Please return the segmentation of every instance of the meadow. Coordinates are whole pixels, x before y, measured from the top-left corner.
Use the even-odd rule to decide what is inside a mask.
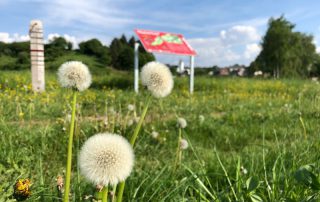
[[[124,201],[319,201],[320,184],[319,180],[320,88],[319,83],[307,80],[234,78],[220,78],[195,75],[195,94],[188,94],[188,77],[175,77],[174,91],[168,97],[161,99],[153,98],[135,146],[135,163],[133,172],[127,180],[124,195]],[[71,108],[69,103],[72,98],[70,90],[60,88],[56,78],[56,71],[46,71],[46,93],[32,93],[30,71],[0,71],[0,77],[0,201],[16,201],[10,198],[13,192],[13,186],[18,178],[29,178],[32,183],[32,194],[28,201],[60,201],[57,190],[56,178],[64,175]],[[71,196],[72,201],[98,201],[99,194],[94,186],[81,176],[77,162],[79,148],[87,138],[97,133],[107,131],[123,135],[129,139],[132,134],[145,103],[147,92],[141,87],[138,95],[133,92],[133,75],[123,72],[100,69],[93,72],[93,83],[89,89],[80,93],[78,106],[74,144]],[[177,117],[183,117],[187,122],[187,127],[182,130],[182,136],[188,140],[189,147],[182,151],[182,161],[178,167],[174,169],[176,155],[178,132]],[[135,110],[130,109],[127,105],[135,105]],[[154,131],[159,134],[156,138]]]

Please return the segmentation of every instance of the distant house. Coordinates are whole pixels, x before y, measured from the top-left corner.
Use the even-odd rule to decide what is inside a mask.
[[[237,76],[241,76],[239,77],[245,76],[247,72],[246,71],[246,67],[243,65],[239,65],[237,64],[232,66],[221,68],[219,70],[219,75],[222,76],[230,76],[228,75]]]
[[[230,72],[229,68],[220,68],[219,73],[220,76],[227,76],[231,73]]]

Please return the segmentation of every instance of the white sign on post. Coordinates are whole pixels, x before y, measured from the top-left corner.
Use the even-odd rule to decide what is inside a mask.
[[[31,65],[32,83],[32,87],[33,91],[37,92],[41,92],[45,90],[45,79],[44,75],[45,71],[44,56],[44,50],[43,33],[43,29],[42,22],[39,20],[32,20],[30,24],[29,32],[30,38],[30,47]]]

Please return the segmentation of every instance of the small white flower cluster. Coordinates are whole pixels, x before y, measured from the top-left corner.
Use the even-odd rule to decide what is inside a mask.
[[[91,84],[92,80],[91,75],[87,66],[81,62],[77,61],[71,61],[63,64],[59,67],[58,72],[58,79],[62,87],[73,88],[75,88],[79,90],[79,91],[83,91],[87,89]]]
[[[157,62],[150,62],[143,66],[143,67],[141,71],[141,79],[143,86],[147,86],[148,90],[152,93],[152,95],[158,98],[160,98],[165,97],[171,93],[174,84],[172,75],[170,69],[165,65],[161,63]]]
[[[134,155],[133,150],[131,146],[127,140],[123,137],[119,135],[107,133],[99,133],[89,138],[85,143],[81,149],[80,153],[79,160],[80,169],[83,175],[90,181],[97,185],[115,185],[124,180],[129,176],[132,170],[134,162]]]
[[[177,120],[177,123],[178,127],[182,128],[186,128],[187,126],[187,121],[183,118],[179,117]]]

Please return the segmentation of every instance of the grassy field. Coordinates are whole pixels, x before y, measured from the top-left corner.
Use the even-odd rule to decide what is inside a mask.
[[[175,86],[171,95],[161,100],[153,99],[135,148],[135,162],[134,171],[128,179],[124,195],[124,201],[319,201],[320,185],[319,181],[320,87],[318,83],[305,80],[267,80],[236,78],[213,78],[196,76],[194,95],[188,93],[188,78],[175,78]],[[9,197],[13,192],[13,186],[18,178],[29,178],[32,182],[32,195],[29,201],[60,201],[56,189],[56,179],[59,175],[63,176],[65,167],[69,125],[68,118],[71,111],[71,91],[60,88],[56,80],[55,72],[47,72],[46,92],[39,94],[32,93],[30,83],[30,73],[26,71],[12,72],[1,71],[0,76],[0,191],[0,201],[15,201]],[[96,133],[108,131],[130,138],[143,108],[148,93],[143,88],[138,96],[134,93],[132,87],[132,74],[107,70],[93,71],[93,83],[90,89],[79,94],[76,135],[74,143],[73,173],[72,178],[72,201],[93,201],[98,194],[94,186],[88,182],[80,175],[77,164],[77,153],[85,140]],[[177,117],[183,117],[187,122],[187,126],[182,132],[182,136],[188,140],[189,146],[182,154],[181,166],[174,170],[178,136]],[[160,134],[156,139],[152,137],[153,130]],[[128,109],[129,104],[136,106],[134,112]]]

